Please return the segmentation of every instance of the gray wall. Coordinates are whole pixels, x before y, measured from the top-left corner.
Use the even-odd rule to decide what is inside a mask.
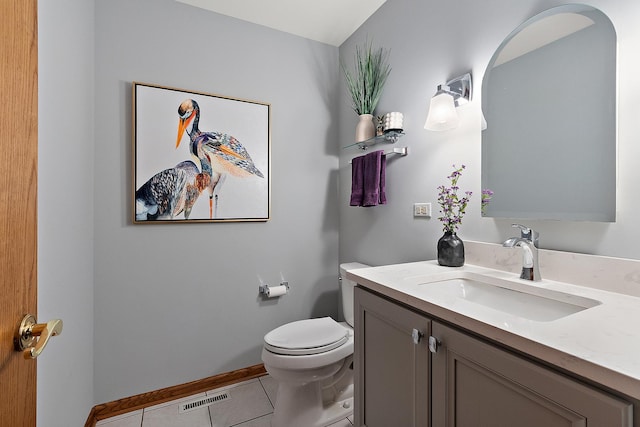
[[[93,239],[94,67],[94,3],[83,0],[61,0],[56,2],[38,1],[39,62],[38,85],[39,110],[38,211],[38,319],[42,323],[55,318],[63,319],[64,327],[61,335],[51,340],[45,352],[38,358],[37,403],[38,426],[83,426],[91,408],[95,403],[93,397]]]
[[[460,188],[475,192],[459,233],[463,239],[498,243],[515,234],[510,220],[481,218],[479,210],[481,138],[480,126],[481,84],[486,66],[495,50],[509,33],[528,18],[543,10],[565,3],[558,1],[525,1],[495,0],[479,2],[468,0],[449,2],[419,2],[411,0],[388,0],[340,49],[340,58],[351,61],[356,46],[368,39],[391,50],[392,71],[378,108],[380,112],[399,111],[404,113],[406,135],[397,144],[410,146],[410,156],[395,159],[387,167],[387,205],[373,208],[349,208],[350,176],[348,161],[357,154],[354,150],[342,150],[340,160],[340,261],[357,260],[372,264],[383,264],[436,258],[436,242],[442,233],[437,202],[437,186],[444,184],[453,164],[465,164],[467,168],[459,182]],[[618,149],[618,193],[617,222],[610,224],[585,222],[533,221],[525,222],[541,233],[540,245],[544,248],[639,259],[640,247],[635,243],[640,237],[637,212],[640,208],[636,187],[640,177],[637,161],[640,156],[638,110],[636,97],[640,84],[635,77],[640,63],[636,52],[640,37],[636,19],[640,14],[640,4],[621,0],[594,0],[587,3],[602,10],[612,20],[618,35],[619,132]],[[462,122],[459,128],[446,132],[431,132],[423,129],[430,99],[437,85],[468,71],[473,73],[475,92],[473,102],[458,109]],[[351,141],[357,117],[349,108],[343,81],[340,82],[340,141]],[[412,218],[413,202],[432,202],[434,213],[432,220]]]
[[[102,402],[182,383],[259,363],[263,334],[277,326],[293,320],[337,313],[338,229],[336,162],[338,49],[185,5],[171,0],[96,0],[96,74],[95,205],[95,401]],[[131,84],[132,80],[142,82],[271,103],[272,219],[265,223],[240,223],[131,225]],[[259,301],[257,274],[272,284],[279,282],[281,271],[289,281],[292,292],[279,300]]]

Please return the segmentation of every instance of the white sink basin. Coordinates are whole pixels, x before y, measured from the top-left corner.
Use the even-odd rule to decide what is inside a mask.
[[[547,289],[531,285],[493,279],[461,278],[432,282],[423,284],[425,292],[435,295],[463,300],[516,316],[530,320],[543,322],[556,320],[601,304],[601,302],[587,298]]]

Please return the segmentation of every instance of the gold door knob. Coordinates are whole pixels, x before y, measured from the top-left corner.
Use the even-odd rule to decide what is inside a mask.
[[[55,319],[46,323],[38,324],[37,325],[35,315],[27,314],[22,320],[18,328],[14,337],[14,343],[16,351],[22,351],[25,359],[34,359],[39,356],[47,344],[50,338],[61,334],[63,327],[63,323],[61,319]]]

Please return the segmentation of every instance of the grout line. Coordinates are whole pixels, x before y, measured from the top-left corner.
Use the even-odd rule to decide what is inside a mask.
[[[273,409],[275,408],[275,402],[272,402],[270,397],[266,390],[266,389],[264,385],[260,379],[260,384],[263,390]],[[259,377],[262,378],[264,377]]]
[[[207,412],[210,424],[208,424],[212,427],[213,427],[213,419],[211,411],[211,406],[213,405],[208,405],[206,409],[207,409]],[[209,396],[209,392],[205,392],[205,396]],[[216,389],[212,390],[215,391],[215,390]]]
[[[269,414],[265,414],[249,419],[248,419],[239,423],[235,424],[229,427],[236,427],[249,422],[252,421],[265,417],[266,417],[273,414],[271,413],[267,413]]]

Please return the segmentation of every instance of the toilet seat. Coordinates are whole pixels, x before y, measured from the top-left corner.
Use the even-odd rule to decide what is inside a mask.
[[[324,317],[322,318],[308,319],[292,322],[279,327],[266,334],[264,338],[264,347],[269,351],[276,354],[292,356],[312,355],[324,353],[340,347],[348,341],[349,337],[349,331],[330,317]]]

